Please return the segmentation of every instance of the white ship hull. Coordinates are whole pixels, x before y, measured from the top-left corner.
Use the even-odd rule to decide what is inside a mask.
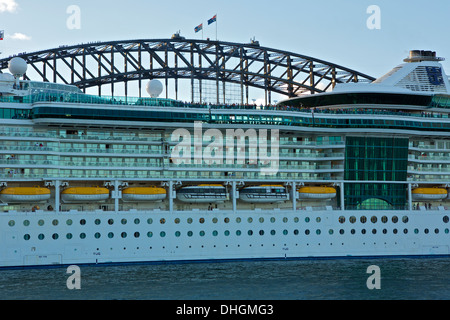
[[[245,259],[290,259],[336,257],[422,256],[449,255],[449,211],[438,210],[425,212],[421,211],[309,211],[299,210],[295,211],[263,211],[257,213],[253,211],[157,212],[81,212],[51,213],[46,212],[30,213],[4,213],[0,215],[2,242],[0,249],[0,267],[10,267],[83,264],[104,264],[148,262],[207,261]]]

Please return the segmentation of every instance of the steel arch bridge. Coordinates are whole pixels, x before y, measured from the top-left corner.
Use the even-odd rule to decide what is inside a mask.
[[[248,103],[250,87],[264,90],[266,103],[272,103],[272,93],[277,93],[290,98],[295,97],[305,92],[320,93],[334,87],[337,83],[358,82],[371,82],[376,80],[369,76],[339,65],[299,54],[260,46],[256,40],[246,44],[206,40],[189,40],[175,34],[171,39],[139,40],[103,42],[67,46],[31,53],[17,54],[29,64],[26,80],[31,72],[43,81],[76,85],[85,92],[89,88],[98,88],[98,94],[102,95],[102,86],[109,86],[112,97],[119,82],[124,88],[125,96],[128,96],[128,83],[138,83],[139,96],[142,96],[142,82],[151,79],[161,79],[166,85],[166,97],[168,97],[169,78],[174,82],[175,98],[178,100],[179,80],[188,79],[191,83],[191,96],[194,103],[194,86],[202,102],[202,83],[207,80],[215,82],[217,103],[222,100],[221,89],[225,101],[225,83],[234,83],[240,90],[240,101]],[[9,58],[0,60],[0,73],[7,71]]]

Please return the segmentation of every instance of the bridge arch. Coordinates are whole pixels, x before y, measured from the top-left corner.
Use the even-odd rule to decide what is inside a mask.
[[[202,84],[207,80],[216,87],[216,96],[218,104],[225,99],[225,83],[231,83],[239,88],[240,102],[249,103],[249,88],[256,88],[264,91],[266,103],[272,103],[272,93],[277,93],[290,99],[306,92],[319,93],[334,87],[337,83],[358,82],[371,82],[375,79],[367,75],[336,64],[303,55],[277,49],[262,47],[256,41],[246,44],[218,41],[185,39],[181,37],[172,37],[172,39],[137,40],[101,42],[67,46],[30,53],[24,53],[17,55],[27,61],[29,71],[25,78],[32,72],[35,80],[76,85],[85,92],[89,88],[98,88],[98,94],[102,95],[102,88],[109,86],[110,92],[114,97],[117,84],[123,84],[125,96],[128,96],[128,83],[137,83],[139,97],[144,89],[143,82],[152,79],[159,79],[166,83],[166,97],[168,96],[169,78],[174,82],[175,99],[178,99],[179,81],[190,80],[191,88],[191,100],[195,102],[202,101]],[[7,72],[9,58],[0,59],[0,72]]]

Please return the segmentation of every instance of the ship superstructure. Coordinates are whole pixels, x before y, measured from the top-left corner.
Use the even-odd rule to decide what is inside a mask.
[[[318,257],[449,255],[450,109],[449,81],[435,53],[427,51],[413,51],[405,63],[371,84],[349,84],[336,87],[333,92],[298,97],[270,106],[191,104],[168,99],[104,97],[86,95],[75,86],[19,80],[25,69],[20,62],[12,63],[12,75],[0,75],[1,108],[0,149],[0,227],[1,231],[0,265],[6,267],[43,265],[246,259],[281,259]]]

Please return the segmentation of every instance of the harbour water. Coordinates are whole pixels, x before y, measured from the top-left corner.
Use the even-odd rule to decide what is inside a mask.
[[[70,276],[65,268],[14,270],[0,270],[0,300],[191,300],[359,300],[450,300],[450,258],[410,259],[360,259],[240,262],[185,264],[81,267],[81,290],[68,290],[67,281]],[[371,274],[367,273],[368,266],[377,265],[381,270],[380,289],[368,290],[367,281]]]

